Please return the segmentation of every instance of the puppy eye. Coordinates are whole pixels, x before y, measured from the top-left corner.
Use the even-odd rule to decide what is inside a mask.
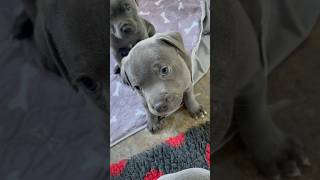
[[[92,92],[96,91],[98,89],[98,85],[97,82],[92,79],[92,78],[84,76],[85,77],[81,77],[78,81],[87,89]]]
[[[168,66],[162,66],[160,69],[160,74],[164,76],[168,75],[171,70]]]
[[[135,89],[139,91],[141,90],[139,86],[134,86]]]

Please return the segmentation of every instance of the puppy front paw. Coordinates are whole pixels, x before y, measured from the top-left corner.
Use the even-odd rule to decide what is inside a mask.
[[[309,159],[306,155],[303,146],[296,139],[292,137],[288,137],[284,142],[273,147],[265,148],[266,152],[264,154],[260,154],[256,162],[259,170],[262,174],[275,180],[280,180],[282,176],[291,177],[297,177],[302,176],[301,167],[304,166],[311,166]]]
[[[157,116],[152,116],[154,117],[150,117],[150,119],[146,122],[148,122],[147,124],[147,128],[149,131],[149,132],[153,134],[158,131],[161,127],[161,122],[160,122],[162,118]]]
[[[153,134],[157,132],[161,127],[163,123],[160,122],[164,122],[162,120],[166,117],[163,117],[151,115],[151,116],[148,120],[147,128],[149,131],[149,132]]]
[[[192,117],[196,119],[203,118],[207,115],[207,113],[204,109],[202,105],[199,105],[193,108],[188,109]]]

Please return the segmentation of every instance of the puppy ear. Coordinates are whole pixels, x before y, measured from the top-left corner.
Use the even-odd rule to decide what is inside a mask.
[[[155,36],[155,38],[164,42],[174,47],[178,50],[178,53],[180,56],[184,61],[188,67],[192,78],[191,69],[192,69],[191,60],[189,56],[186,52],[184,45],[183,39],[180,33],[178,32],[165,32],[163,33],[157,33]],[[191,80],[192,82],[192,79]]]
[[[48,32],[50,31],[46,30],[46,35],[47,37],[45,38],[47,42],[51,56],[60,73],[64,76],[75,91],[78,91],[78,87],[75,85],[73,83],[70,76],[67,68],[63,62],[54,41],[53,36]]]
[[[186,53],[186,49],[185,51],[183,40],[181,34],[178,32],[165,32],[163,33],[159,33],[155,35],[157,36],[156,38],[163,41],[172,46],[176,48],[183,53]]]
[[[133,0],[137,6],[138,7],[139,7],[138,0]]]

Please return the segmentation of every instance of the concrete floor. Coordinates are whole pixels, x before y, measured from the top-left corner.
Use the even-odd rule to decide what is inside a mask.
[[[304,168],[302,177],[293,179],[298,180],[320,180],[320,77],[320,21],[313,31],[309,39],[302,44],[288,59],[289,60],[284,63],[271,74],[269,78],[269,104],[271,105],[273,118],[276,123],[286,132],[294,135],[300,139],[304,144],[307,152],[313,165],[311,168]],[[265,179],[258,174],[256,169],[250,160],[248,154],[243,147],[238,137],[237,137],[215,154],[213,162],[216,163],[213,174],[214,180],[261,180]],[[265,155],[268,156],[268,151]]]
[[[195,120],[189,114],[184,107],[180,109],[171,116],[170,116],[164,121],[162,130],[155,134],[151,134],[147,129],[145,129],[128,138],[116,145],[111,148],[110,155],[111,163],[116,162],[122,159],[126,159],[136,154],[151,148],[158,144],[159,144],[169,137],[174,136],[180,133],[180,132],[184,132],[191,127],[196,126],[210,119],[210,72],[208,72],[196,85],[194,89],[196,95],[197,100],[203,105],[208,114],[204,119]]]

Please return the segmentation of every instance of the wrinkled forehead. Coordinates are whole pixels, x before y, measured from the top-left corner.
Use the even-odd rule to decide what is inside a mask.
[[[140,42],[132,49],[129,55],[128,62],[133,76],[140,78],[149,76],[153,74],[152,71],[156,70],[158,66],[158,69],[161,65],[165,65],[178,66],[181,61],[176,50],[176,49],[171,46],[169,46],[164,43],[163,44],[158,42],[151,42],[148,40],[150,42],[144,43],[145,42],[140,43]]]
[[[134,0],[111,0],[110,3],[110,15],[117,15],[117,13],[122,11],[123,9],[124,4],[128,4],[132,6],[134,8],[136,5]]]
[[[159,41],[148,39],[149,40],[144,40],[138,43],[131,51],[129,55],[130,55],[130,59],[135,59],[133,60],[139,62],[134,65],[139,66],[139,64],[149,64],[151,65],[159,63],[166,63],[168,64],[175,63],[175,60],[178,56],[177,50],[173,47],[168,45],[167,44],[160,41]]]

